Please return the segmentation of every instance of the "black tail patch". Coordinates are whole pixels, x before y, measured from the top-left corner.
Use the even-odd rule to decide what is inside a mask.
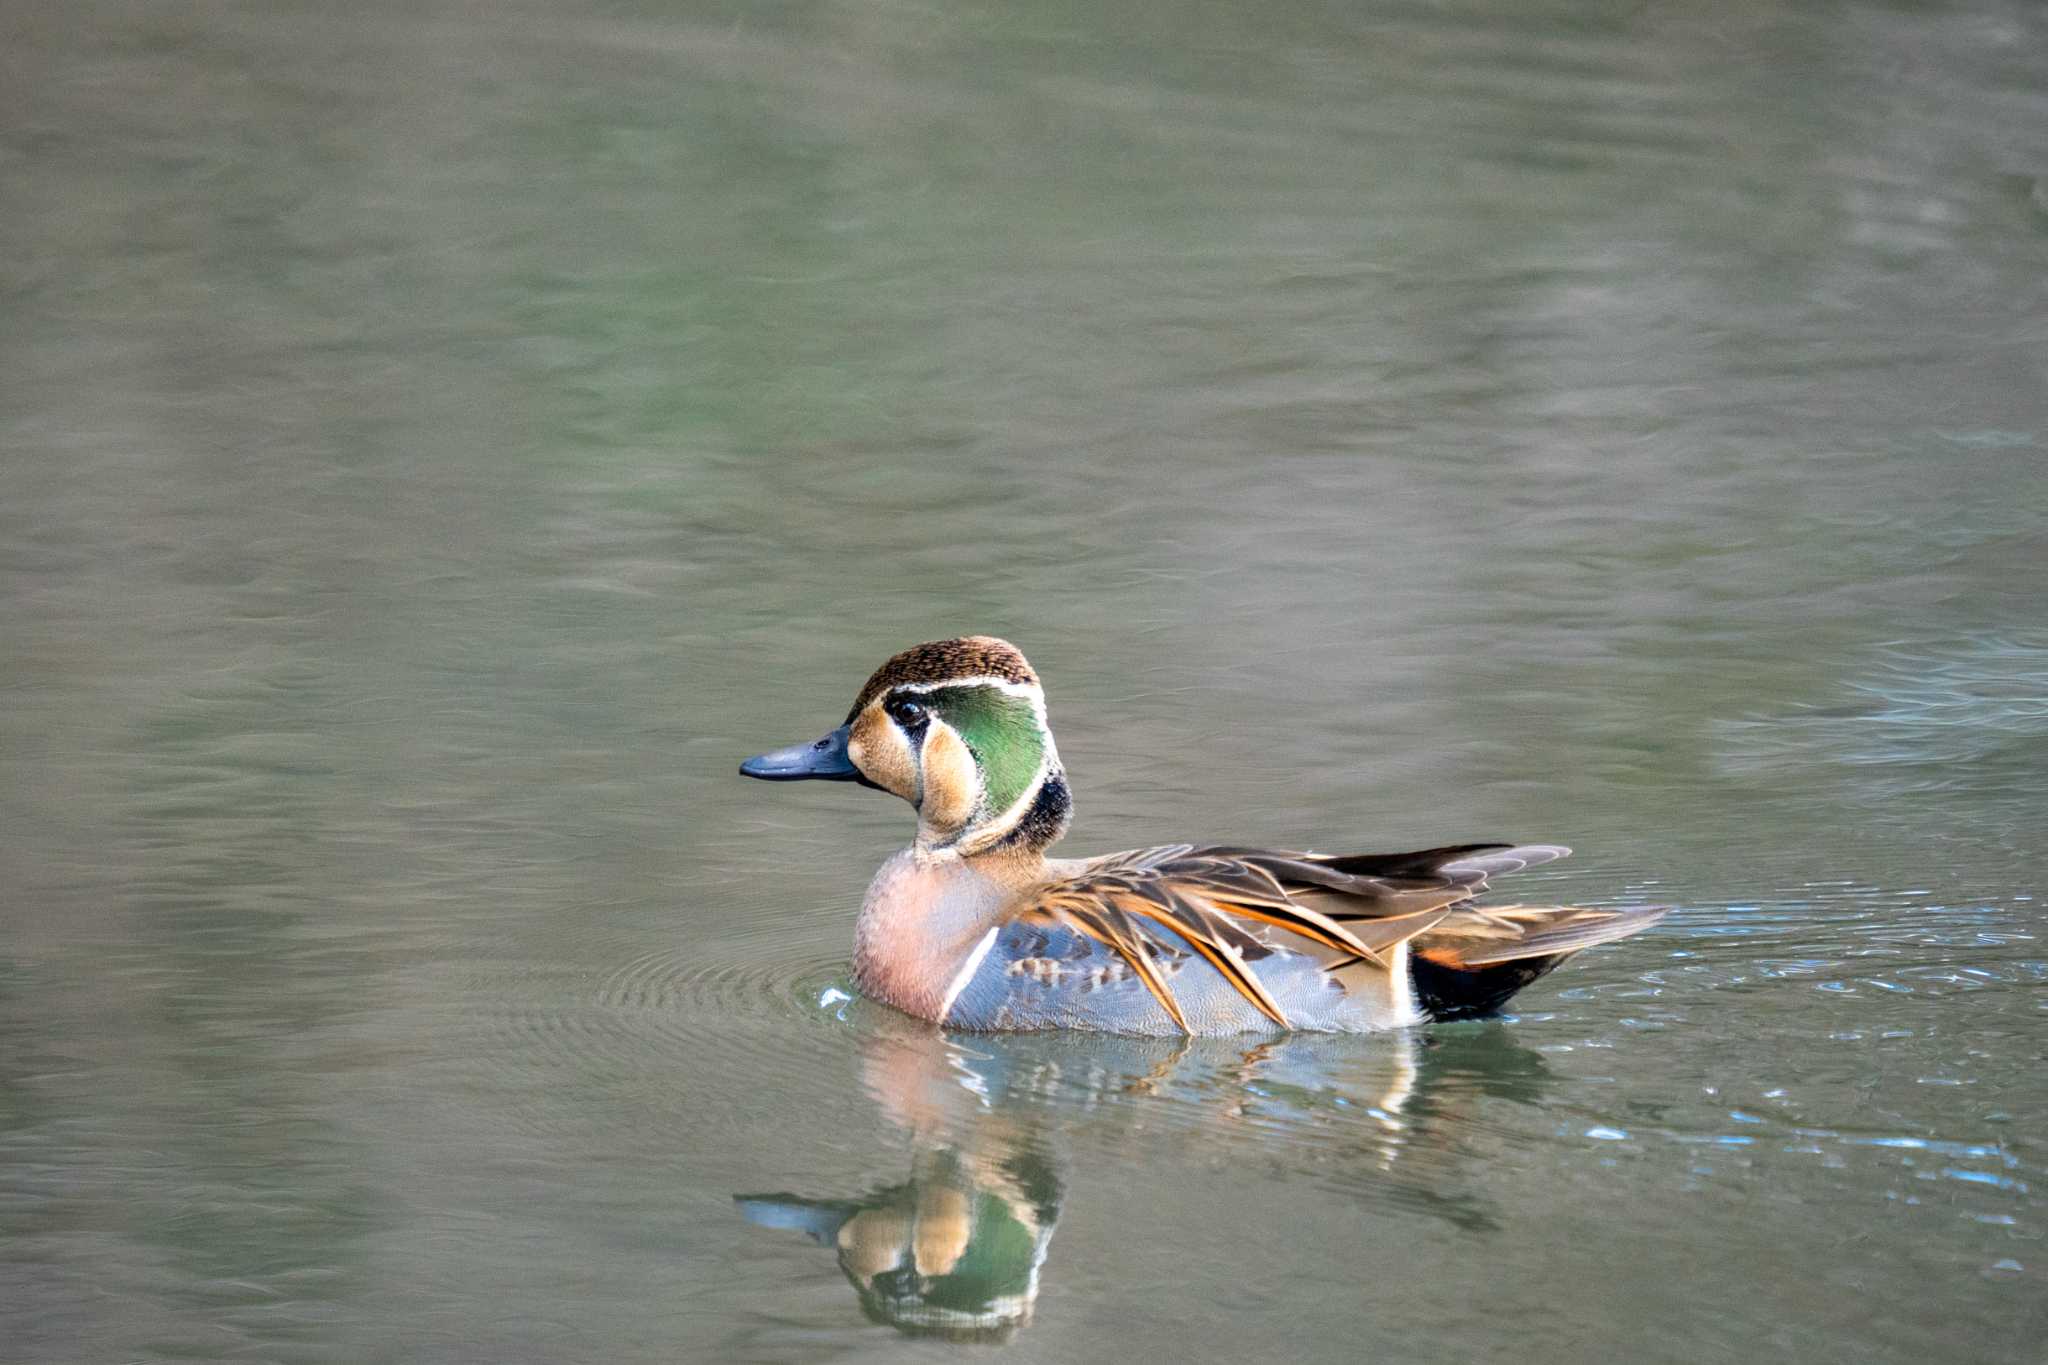
[[[1543,976],[1571,954],[1567,953],[1527,958],[1468,968],[1432,960],[1428,955],[1418,952],[1411,957],[1411,975],[1420,1007],[1435,1021],[1445,1022],[1489,1017],[1499,1012],[1502,1006],[1521,989]]]

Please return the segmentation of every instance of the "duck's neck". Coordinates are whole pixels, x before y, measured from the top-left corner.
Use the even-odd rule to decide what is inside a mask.
[[[853,975],[861,991],[920,1018],[939,1021],[962,979],[978,964],[983,944],[1013,910],[1020,895],[1046,877],[1044,857],[1035,848],[997,851],[969,858],[949,853],[930,853],[914,846],[885,861],[870,885],[856,926]]]
[[[1049,878],[1045,850],[1066,831],[1073,805],[1063,772],[1055,760],[1024,801],[998,819],[978,824],[945,839],[921,825],[917,842],[885,863],[870,885],[856,928],[854,978],[863,991],[920,1018],[939,1020],[964,976],[971,976],[984,942],[1015,910],[1021,896]]]

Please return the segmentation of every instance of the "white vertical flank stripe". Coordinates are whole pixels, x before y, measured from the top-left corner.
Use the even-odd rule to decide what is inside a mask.
[[[944,1023],[952,1008],[983,962],[993,946],[1000,927],[990,929],[976,945],[950,984],[944,997],[938,1019],[940,1023]]]

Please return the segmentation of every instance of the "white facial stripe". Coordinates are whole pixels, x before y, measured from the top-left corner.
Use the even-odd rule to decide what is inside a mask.
[[[960,995],[968,985],[994,945],[1000,926],[988,930],[969,955],[962,967],[950,984],[944,997],[938,1015],[939,1021],[943,1024]]]
[[[1040,693],[1040,689],[1032,685],[990,675],[977,675],[924,682],[906,682],[895,684],[887,690],[925,693],[943,688],[983,686],[995,688],[1012,695],[1022,696]]]

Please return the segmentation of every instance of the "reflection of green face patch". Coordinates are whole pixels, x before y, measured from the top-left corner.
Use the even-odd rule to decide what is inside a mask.
[[[1043,759],[1044,741],[1032,701],[989,686],[969,685],[936,689],[921,699],[956,731],[972,752],[982,773],[989,812],[1007,811],[1031,786]]]

